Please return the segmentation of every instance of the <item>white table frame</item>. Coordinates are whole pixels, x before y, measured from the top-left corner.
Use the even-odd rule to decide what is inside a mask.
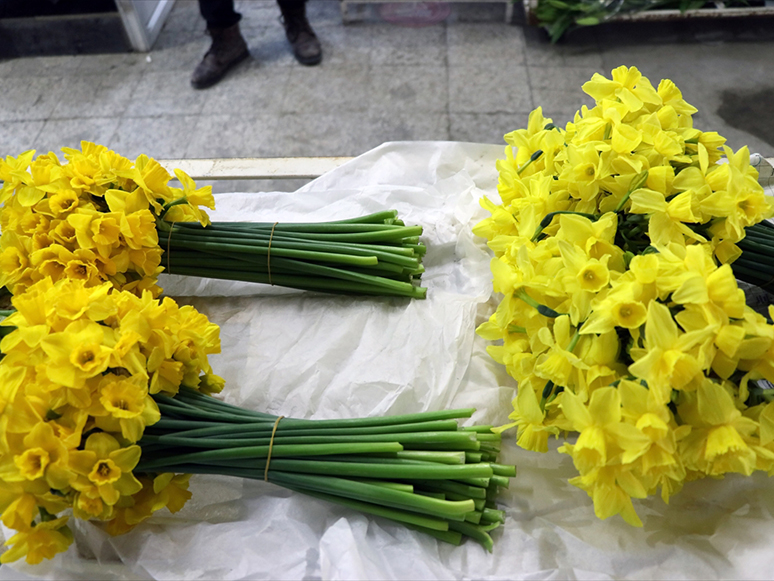
[[[171,173],[177,168],[183,171],[195,180],[290,179],[314,179],[350,161],[353,157],[286,157],[282,158],[226,158],[204,159],[180,159],[158,160],[161,165]]]
[[[293,157],[271,158],[223,158],[201,159],[179,159],[157,160],[171,174],[177,167],[194,179],[205,180],[314,179],[344,164],[354,158],[342,157]],[[765,159],[774,169],[774,157],[766,157]]]

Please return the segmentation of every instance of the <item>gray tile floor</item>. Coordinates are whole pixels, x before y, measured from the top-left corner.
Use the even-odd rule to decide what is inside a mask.
[[[525,125],[529,111],[539,105],[557,122],[565,123],[581,105],[590,101],[579,88],[596,71],[607,75],[620,64],[636,65],[655,83],[666,76],[682,88],[685,98],[700,109],[694,120],[700,129],[719,131],[735,149],[747,143],[751,150],[774,156],[773,123],[742,121],[744,99],[752,95],[774,95],[774,34],[770,22],[718,23],[614,24],[576,32],[557,45],[548,44],[541,32],[522,23],[504,24],[504,4],[453,4],[451,14],[444,22],[421,28],[400,27],[383,20],[378,5],[355,5],[353,23],[343,24],[337,0],[310,0],[308,12],[324,47],[324,61],[320,67],[301,67],[289,53],[274,0],[236,0],[252,55],[221,83],[206,91],[190,89],[189,76],[209,44],[195,0],[178,0],[150,54],[133,53],[19,58],[0,62],[0,155],[14,155],[31,148],[46,151],[76,145],[83,139],[100,142],[131,158],[143,152],[158,158],[201,157],[356,155],[389,140],[448,140],[502,143],[502,134]],[[238,189],[296,189],[298,180],[284,183],[240,185]],[[236,184],[221,184],[219,190],[236,188]]]

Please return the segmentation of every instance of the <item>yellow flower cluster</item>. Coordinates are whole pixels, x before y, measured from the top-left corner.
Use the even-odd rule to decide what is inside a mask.
[[[11,300],[16,311],[1,322],[2,326],[16,328],[2,339],[0,369],[0,517],[5,525],[18,531],[7,543],[13,547],[0,557],[0,562],[9,562],[26,556],[27,562],[36,563],[66,549],[73,539],[61,512],[70,507],[77,518],[108,520],[107,530],[114,533],[125,532],[164,506],[176,512],[189,497],[186,475],[167,474],[134,476],[132,472],[140,459],[141,449],[137,444],[146,427],[159,421],[160,411],[151,394],[175,395],[183,385],[209,394],[223,387],[222,379],[212,374],[207,355],[220,351],[219,328],[191,306],[179,307],[172,299],[155,300],[148,289],[139,297],[131,292],[113,290],[109,282],[91,286],[91,280],[63,278],[55,282],[45,277]]]
[[[5,286],[15,295],[44,278],[82,280],[93,286],[109,280],[118,290],[130,290],[139,296],[148,289],[158,296],[160,289],[156,284],[157,275],[163,270],[156,226],[157,220],[210,222],[198,205],[214,209],[211,187],[197,189],[192,179],[180,170],[174,171],[183,188],[169,187],[171,176],[158,162],[142,154],[133,162],[100,145],[82,141],[82,150],[63,148],[66,163],[61,163],[54,153],[39,156],[33,161],[35,151],[28,151],[15,158],[0,159],[0,228],[0,287]]]
[[[506,134],[506,159],[498,162],[500,203],[481,200],[492,215],[475,226],[474,233],[487,239],[495,255],[491,263],[494,290],[504,296],[492,317],[477,330],[485,339],[502,342],[487,349],[519,384],[510,424],[501,429],[517,427],[520,447],[545,452],[549,435],[576,431],[576,443],[566,443],[558,450],[571,456],[580,475],[570,481],[593,497],[596,514],[602,519],[619,513],[630,524],[641,525],[631,500],[660,492],[665,501],[688,480],[734,472],[749,475],[756,469],[774,473],[774,390],[760,380],[774,381],[774,326],[747,305],[729,264],[742,253],[736,244],[745,236],[745,228],[771,216],[773,208],[759,185],[746,148],[721,154],[722,136],[693,128],[691,115],[696,111],[671,81],[665,80],[656,88],[632,66],[613,69],[611,80],[597,74],[582,88],[597,101],[593,109],[583,108],[563,130],[544,117],[540,108],[530,114],[528,129]]]

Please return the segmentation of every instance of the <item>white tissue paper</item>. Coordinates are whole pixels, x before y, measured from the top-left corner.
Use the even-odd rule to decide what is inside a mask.
[[[762,474],[689,483],[667,506],[658,497],[634,502],[645,526],[634,529],[617,516],[602,522],[595,517],[590,497],[566,481],[576,474],[570,457],[556,453],[557,441],[546,455],[518,449],[513,432],[504,434],[501,462],[517,464],[518,475],[500,497],[508,521],[494,533],[495,547],[492,555],[470,539],[457,548],[383,519],[370,517],[265,483],[213,476],[192,476],[193,499],[175,516],[163,510],[125,536],[111,537],[94,524],[70,521],[77,541],[66,553],[34,567],[21,562],[0,566],[0,579],[538,579],[771,578],[774,567],[774,483]],[[504,156],[502,146],[438,142],[386,143],[291,193],[231,194],[218,196],[213,220],[318,221],[348,218],[385,209],[397,209],[406,223],[424,226],[427,300],[329,296],[258,285],[166,276],[160,281],[166,293],[198,308],[221,327],[222,354],[210,358],[213,368],[227,380],[223,398],[252,409],[299,418],[338,418],[394,414],[474,406],[476,423],[504,424],[516,391],[514,381],[485,353],[486,343],[474,331],[495,309],[489,266],[490,254],[483,241],[471,235],[471,226],[488,215],[477,203],[484,194],[496,199],[496,160]]]

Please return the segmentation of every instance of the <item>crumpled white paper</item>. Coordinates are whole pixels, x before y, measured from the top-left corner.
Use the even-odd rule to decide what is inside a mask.
[[[569,457],[554,452],[539,454],[518,449],[512,434],[504,437],[502,461],[518,465],[519,473],[501,499],[508,523],[494,533],[495,549],[491,555],[471,540],[456,548],[398,525],[262,483],[214,476],[194,476],[191,481],[193,499],[176,516],[162,511],[127,535],[112,538],[90,523],[74,522],[77,543],[68,552],[38,566],[17,563],[0,567],[0,579],[508,579],[770,578],[774,569],[774,483],[761,474],[691,483],[666,506],[658,497],[635,502],[645,527],[633,529],[617,516],[602,522],[594,516],[591,498],[566,482],[576,474]],[[427,301],[327,296],[256,285],[167,277],[161,282],[170,296],[184,297],[221,326],[223,354],[211,358],[214,369],[228,380],[224,399],[251,408],[294,417],[328,418],[395,414],[455,407],[477,407],[476,422],[504,423],[516,389],[513,381],[485,352],[486,343],[473,332],[494,310],[487,248],[469,232],[472,225],[487,215],[477,204],[482,195],[496,196],[496,160],[504,154],[501,146],[437,142],[388,143],[359,157],[293,193],[233,194],[218,196],[214,220],[337,220],[395,207],[406,222],[424,226]]]

